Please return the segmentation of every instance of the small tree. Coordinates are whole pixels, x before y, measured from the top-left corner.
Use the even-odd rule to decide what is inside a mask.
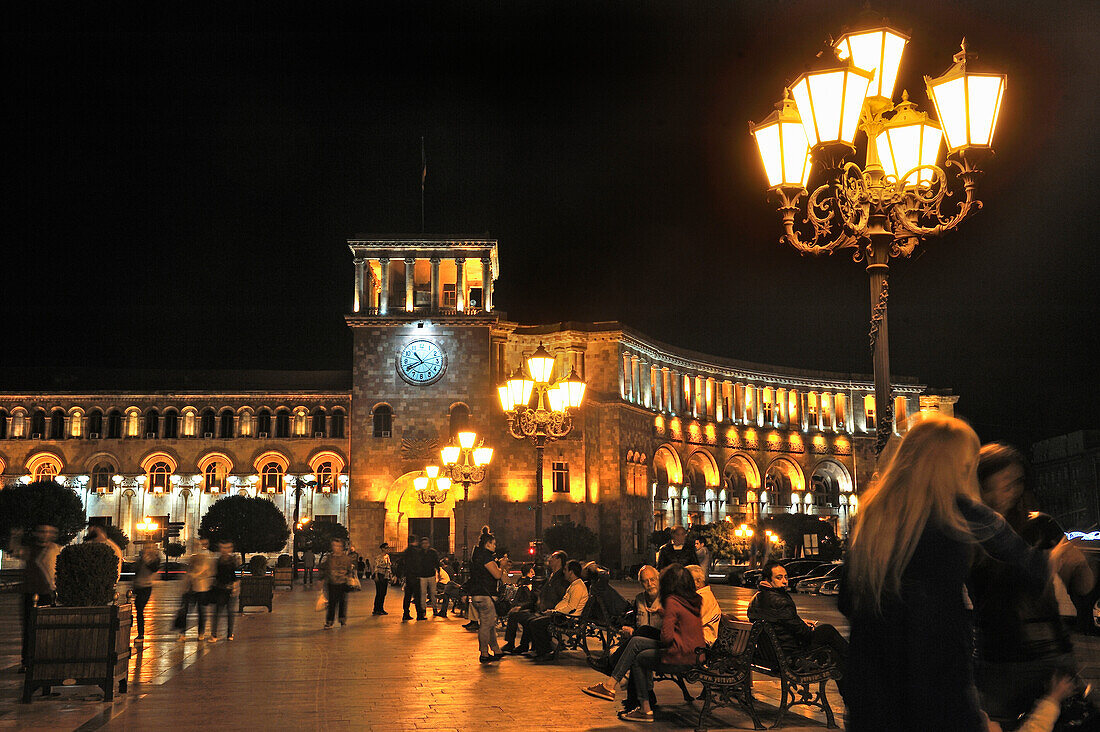
[[[56,580],[58,600],[61,605],[82,607],[106,605],[114,601],[116,579],[118,575],[118,557],[110,547],[102,543],[90,542],[65,547],[58,556],[56,568]]]
[[[186,550],[185,546],[181,543],[177,542],[172,542],[167,545],[166,554],[168,558],[177,558],[183,556]]]
[[[335,540],[348,541],[349,535],[348,529],[338,522],[319,522],[313,521],[295,532],[295,551],[303,552],[310,548],[315,554],[323,554],[331,552],[331,543]]]
[[[232,542],[235,550],[239,552],[243,564],[246,553],[259,552],[275,552],[283,549],[288,541],[290,530],[285,518],[273,502],[265,498],[236,495],[220,499],[211,505],[200,522],[199,536],[209,541],[211,549],[215,549],[218,543],[225,541]]]
[[[599,538],[597,534],[584,525],[578,525],[571,521],[554,525],[544,530],[543,537],[544,550],[548,553],[559,550],[565,551],[571,559],[584,559],[598,551],[600,546]]]
[[[85,510],[78,494],[72,489],[53,481],[37,481],[27,484],[14,484],[0,490],[0,538],[6,546],[13,530],[22,530],[26,537],[37,525],[46,524],[56,527],[58,532],[58,544],[67,545],[83,529],[87,522]]]
[[[743,542],[736,537],[734,533],[736,528],[733,523],[726,521],[720,521],[715,523],[698,526],[692,529],[689,542],[696,536],[702,538],[710,551],[713,560],[721,559],[728,560],[739,560],[746,553],[742,547]]]

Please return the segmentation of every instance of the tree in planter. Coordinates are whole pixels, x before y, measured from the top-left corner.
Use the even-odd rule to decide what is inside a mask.
[[[74,490],[53,481],[38,481],[27,484],[15,484],[0,490],[0,540],[6,546],[13,530],[22,530],[27,537],[36,525],[46,524],[54,526],[58,529],[58,544],[65,545],[72,541],[87,523],[86,514],[80,497]]]
[[[543,531],[543,548],[546,553],[561,550],[566,552],[570,558],[582,559],[596,553],[600,548],[599,536],[585,525],[578,525],[570,521],[551,526]]]
[[[130,542],[130,538],[118,527],[113,525],[100,525],[100,529],[105,533],[106,537],[117,545],[124,552]]]
[[[335,540],[349,541],[349,534],[348,529],[338,522],[321,521],[323,522],[311,522],[295,533],[295,552],[303,552],[310,548],[317,555],[325,554],[332,551],[331,543]]]
[[[65,547],[58,556],[56,568],[57,597],[60,605],[78,607],[104,606],[113,603],[119,561],[114,551],[104,543],[89,542]]]
[[[235,495],[220,499],[211,505],[200,522],[199,537],[209,540],[211,549],[215,550],[219,542],[231,541],[235,550],[240,554],[242,565],[245,561],[245,553],[274,552],[284,549],[290,534],[289,526],[282,514],[272,501],[265,498]]]
[[[746,552],[740,547],[743,543],[734,533],[737,527],[730,521],[720,521],[715,523],[698,526],[692,529],[688,539],[689,543],[696,535],[703,539],[712,556],[712,561],[720,559],[729,560],[740,560]]]
[[[185,546],[181,543],[176,542],[172,542],[167,545],[166,554],[168,558],[177,558],[183,556],[186,550]]]

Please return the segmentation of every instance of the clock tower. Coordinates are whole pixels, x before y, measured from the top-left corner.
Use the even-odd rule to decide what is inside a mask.
[[[439,462],[439,449],[451,441],[452,431],[468,428],[488,437],[496,419],[493,331],[500,320],[493,304],[493,285],[498,273],[497,241],[487,239],[403,237],[364,237],[348,240],[356,268],[352,312],[345,318],[354,335],[351,429],[349,526],[355,546],[370,555],[383,540],[395,551],[405,548],[409,535],[428,534],[428,507],[419,503],[412,480],[427,464]],[[436,510],[435,534],[439,548],[454,551],[462,544],[455,541],[455,494],[461,499],[461,488]]]

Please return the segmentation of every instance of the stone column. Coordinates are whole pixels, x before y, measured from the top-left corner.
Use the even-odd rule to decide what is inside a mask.
[[[455,258],[456,270],[456,308],[460,313],[465,311],[466,296],[465,285],[465,258]]]
[[[642,404],[641,372],[640,360],[636,355],[632,359],[631,371],[633,402],[636,404]]]
[[[379,307],[379,315],[386,315],[388,312],[389,298],[389,283],[390,279],[389,274],[390,259],[387,257],[379,258],[381,273],[381,285]]]
[[[431,298],[430,309],[433,313],[438,311],[440,303],[440,292],[441,288],[440,279],[440,269],[441,257],[435,256],[430,258],[431,268]]]
[[[414,272],[415,264],[415,258],[404,257],[405,271],[405,312],[412,312],[414,309],[414,292],[415,276]]]
[[[364,287],[363,281],[364,273],[363,268],[364,260],[361,258],[354,258],[355,272],[355,286],[353,298],[353,312],[359,313],[364,305],[365,299],[363,295]]]
[[[632,377],[631,356],[628,354],[623,354],[623,361],[621,374],[622,376],[622,387],[621,391],[623,399],[628,401],[632,400]]]
[[[483,308],[484,312],[490,312],[493,308],[493,279],[492,260],[489,256],[481,258],[483,285]]]

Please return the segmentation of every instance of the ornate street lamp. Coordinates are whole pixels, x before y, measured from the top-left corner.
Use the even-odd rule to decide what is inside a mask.
[[[451,485],[450,478],[439,475],[440,470],[439,466],[430,465],[425,468],[424,475],[414,478],[414,485],[417,491],[418,500],[422,503],[430,506],[430,542],[434,549],[434,514],[435,506],[444,503],[447,499],[448,491]]]
[[[964,39],[951,67],[938,79],[925,78],[928,94],[936,107],[939,123],[918,110],[903,90],[901,103],[892,103],[896,78],[908,37],[889,27],[881,26],[843,34],[822,56],[817,67],[799,76],[767,119],[750,127],[763,161],[770,192],[777,196],[784,233],[780,239],[804,254],[828,254],[843,248],[854,248],[853,261],[867,263],[872,301],[870,340],[874,356],[877,450],[881,451],[892,432],[893,408],[889,371],[887,316],[889,260],[897,256],[909,257],[924,238],[953,229],[982,206],[973,195],[981,172],[975,164],[990,151],[1006,81],[1004,74],[972,72]],[[867,146],[863,168],[846,159],[855,153],[856,135],[863,131]],[[824,178],[824,182],[809,193],[805,155]],[[944,165],[937,164],[942,139],[946,139],[948,154]],[[962,187],[962,197],[949,191],[948,168],[956,171],[950,187]],[[943,203],[955,194],[956,205],[947,209]]]
[[[527,360],[527,374],[520,366],[505,384],[498,386],[499,400],[507,418],[510,434],[517,439],[530,439],[536,447],[535,499],[535,540],[541,548],[543,496],[543,461],[545,445],[569,435],[573,427],[572,410],[578,409],[582,404],[586,385],[573,368],[567,378],[552,381],[555,359],[540,342],[539,348]],[[531,406],[533,395],[535,406]]]
[[[487,468],[493,457],[493,448],[484,446],[483,441],[479,443],[476,433],[471,431],[458,432],[457,439],[459,444],[446,446],[441,449],[443,469],[452,482],[463,486],[463,561],[464,567],[468,560],[468,503],[470,486],[480,483],[485,479]]]

